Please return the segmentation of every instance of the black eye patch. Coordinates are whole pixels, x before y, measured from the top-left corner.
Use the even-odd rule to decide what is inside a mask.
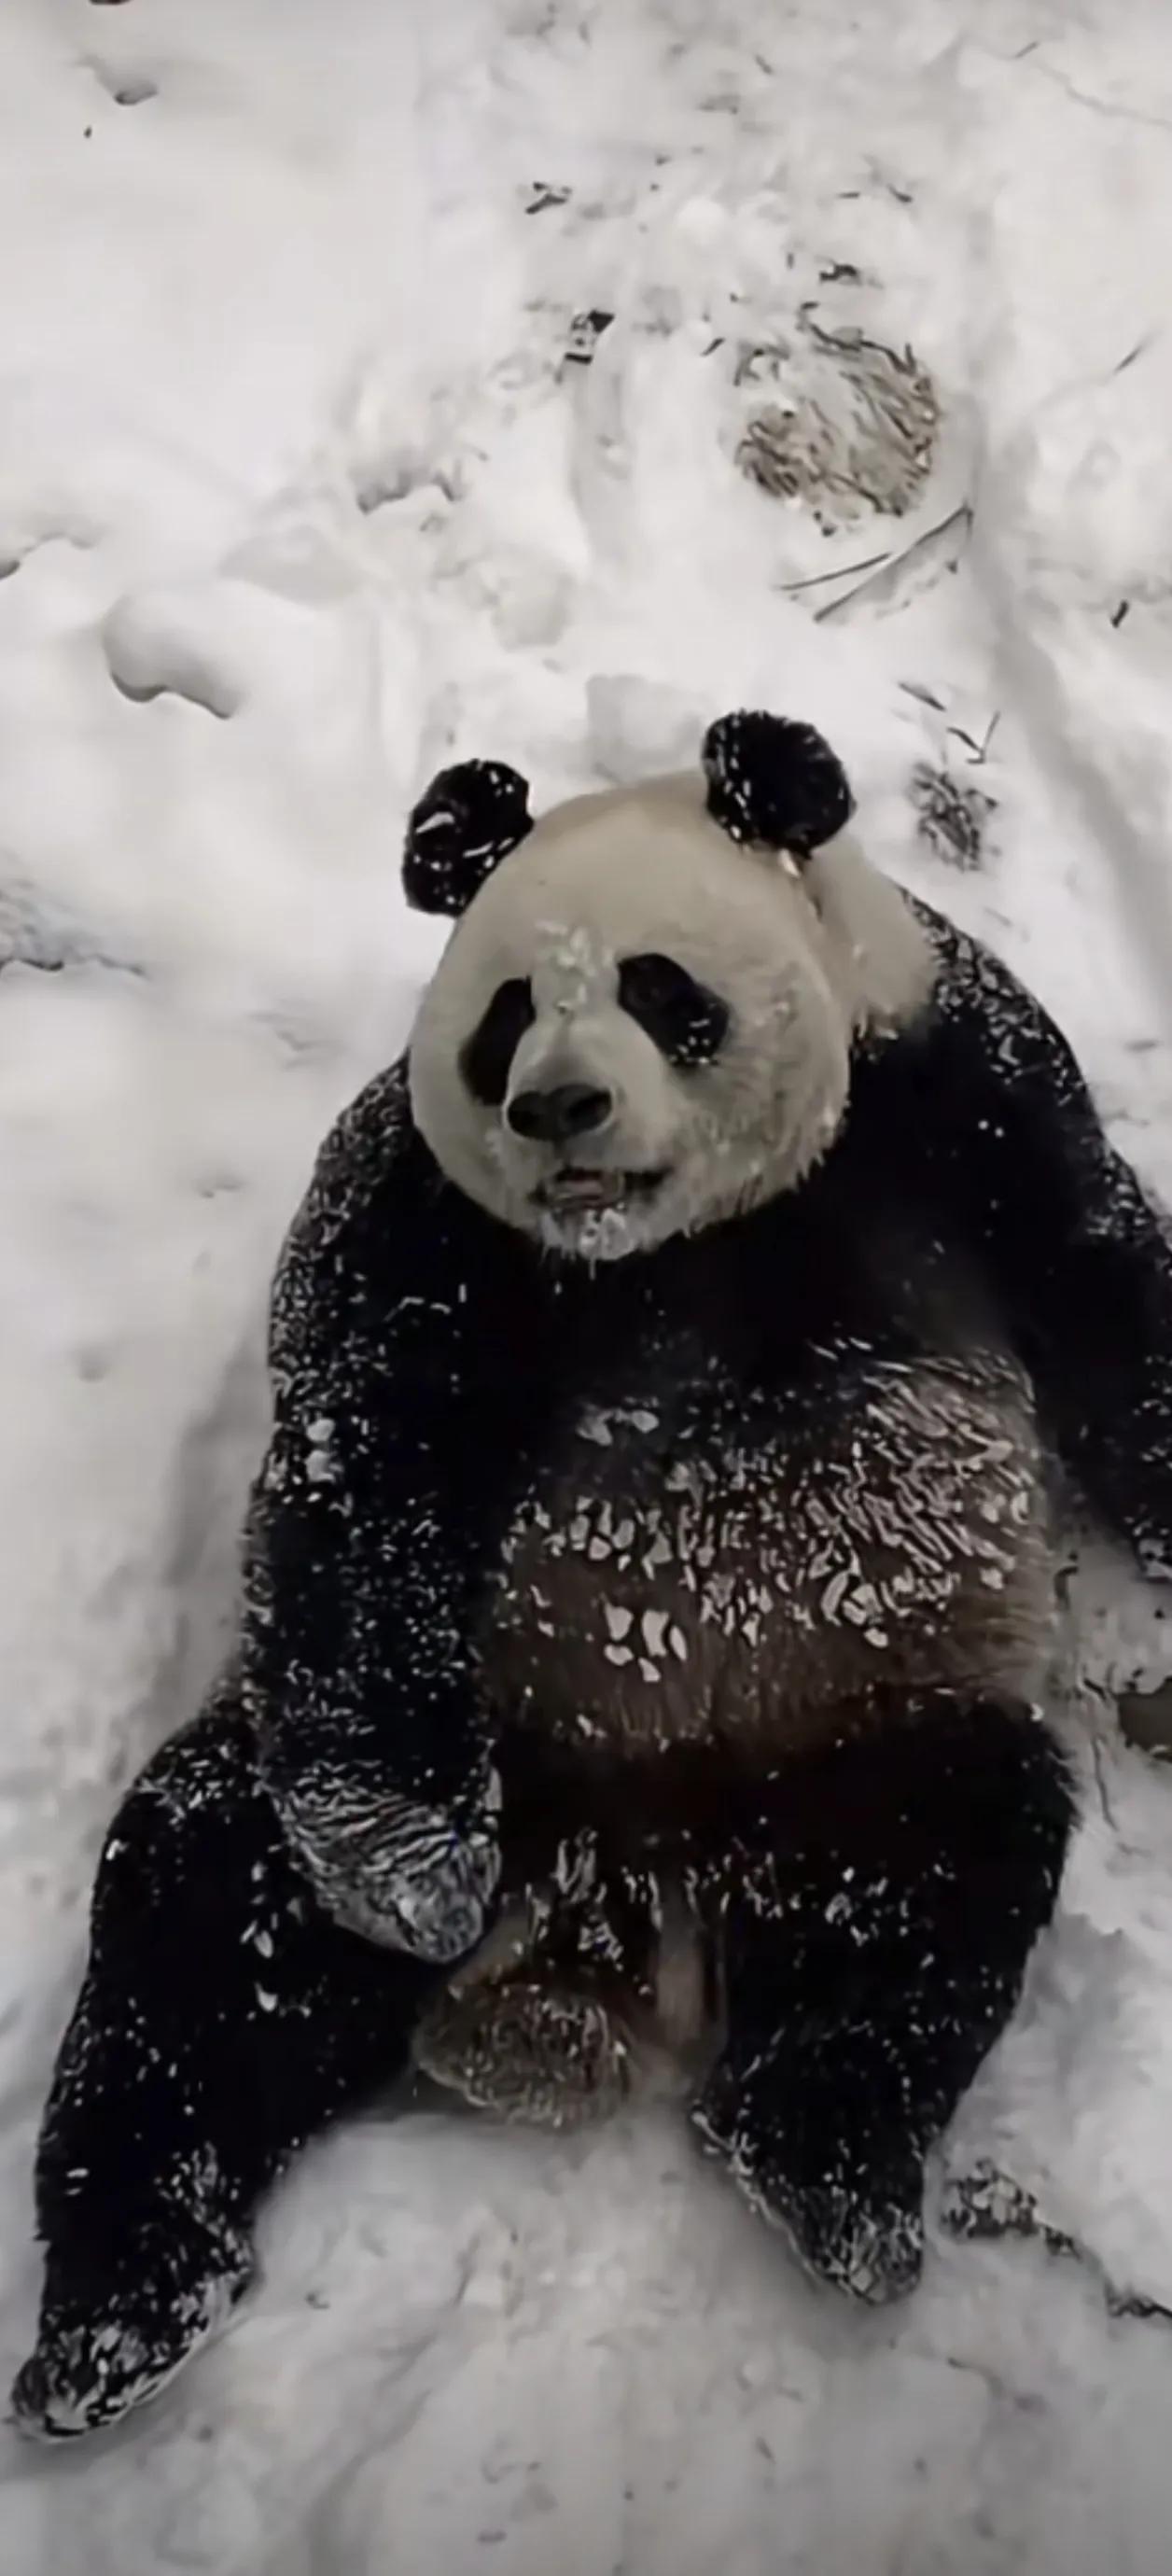
[[[712,1062],[719,1052],[731,1024],[728,1006],[672,959],[655,953],[625,959],[619,965],[618,988],[620,1005],[635,1019],[674,1067],[686,1071]]]
[[[500,1107],[505,1098],[514,1053],[535,1017],[529,981],[514,978],[500,985],[472,1036],[466,1042],[459,1057],[462,1076],[470,1092],[485,1107]]]

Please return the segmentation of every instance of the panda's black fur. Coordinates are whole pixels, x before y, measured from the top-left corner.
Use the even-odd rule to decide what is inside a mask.
[[[450,1185],[416,1126],[404,1063],[372,1083],[330,1138],[280,1267],[272,1313],[275,1429],[250,1512],[240,1653],[208,1710],[152,1761],[115,1818],[95,1889],[90,1960],[48,2101],[36,2173],[47,2273],[38,2345],[15,2391],[27,2427],[61,2435],[108,2422],[161,2384],[247,2282],[255,2200],[307,2135],[419,2058],[475,2098],[556,2120],[617,2099],[643,2049],[699,2049],[692,2112],[702,2136],[818,2274],[873,2300],[909,2287],[920,2267],[922,2159],[1014,2007],[1031,1945],[1052,1911],[1074,1809],[1065,1764],[1042,1713],[1016,1683],[1017,1630],[1002,1621],[1006,1530],[1032,1547],[1042,1458],[1060,1466],[1154,1574],[1172,1564],[1172,1256],[1160,1219],[1103,1134],[1071,1053],[1038,1006],[993,957],[923,908],[935,986],[907,1027],[858,1037],[842,1130],[803,1183],[720,1225],[600,1269],[550,1256]],[[885,1604],[834,1590],[813,1645],[764,1714],[716,1675],[703,1724],[659,1729],[645,1714],[675,1664],[671,1611],[639,1639],[643,1697],[620,1700],[630,1663],[596,1661],[615,1689],[547,1722],[538,1681],[574,1629],[559,1570],[570,1559],[608,1583],[662,1570],[663,1502],[680,1462],[716,1498],[725,1589],[706,1626],[752,1617],[752,1565],[737,1544],[743,1498],[756,1552],[763,1463],[817,1480],[829,1451],[857,1470],[874,1385],[920,1384],[927,1365],[945,1410],[924,1436],[978,1420],[964,1548],[976,1570],[952,1663],[933,1663],[931,1598],[892,1647]],[[893,1458],[887,1488],[822,1484],[827,1529],[869,1493],[898,1550],[909,1453]],[[571,1457],[583,1491],[578,1539],[548,1509]],[[598,1635],[621,1648],[640,1620],[624,1600]],[[444,847],[443,908],[459,908],[460,850]],[[493,818],[479,817],[468,895],[480,881]],[[505,820],[518,839],[526,802],[506,773]],[[926,1515],[920,1553],[963,1542]],[[782,781],[775,770],[760,808],[776,833]],[[751,839],[754,804],[737,765],[737,811]],[[844,819],[834,788],[822,828]]]

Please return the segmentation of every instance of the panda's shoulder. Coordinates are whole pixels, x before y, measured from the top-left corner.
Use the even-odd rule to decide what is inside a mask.
[[[895,1031],[866,1033],[856,1047],[852,1068],[850,1107],[835,1175],[840,1187],[867,1196],[905,1181],[918,1189],[941,1148],[951,1161],[960,1143],[986,1124],[1008,1139],[1007,1152],[1046,1135],[1084,1139],[1089,1113],[1085,1080],[1067,1040],[1034,995],[990,947],[918,898],[906,898],[929,945],[933,971],[929,988],[916,1011]]]
[[[902,1034],[906,1051],[932,1063],[942,1075],[949,1068],[954,1079],[1008,1084],[1040,1076],[1057,1094],[1077,1095],[1082,1079],[1069,1044],[1041,1002],[992,948],[917,896],[906,900],[928,941],[935,971],[923,1008]]]
[[[393,1277],[433,1271],[450,1256],[442,1210],[452,1195],[413,1120],[405,1057],[370,1080],[335,1121],[319,1150],[309,1184],[285,1237],[274,1274],[270,1308],[270,1359],[275,1368],[311,1329],[314,1339],[328,1338],[348,1309],[390,1289]]]
[[[382,1215],[392,1198],[405,1212],[414,1200],[424,1201],[438,1183],[437,1169],[412,1119],[406,1059],[400,1059],[369,1081],[340,1113],[317,1151],[309,1183],[289,1230],[283,1259],[310,1249],[318,1258],[333,1256],[345,1242],[355,1240]]]

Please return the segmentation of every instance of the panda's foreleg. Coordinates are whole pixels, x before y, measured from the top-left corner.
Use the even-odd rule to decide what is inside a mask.
[[[559,2131],[579,2128],[606,2119],[624,2102],[628,2087],[628,2043],[623,2023],[602,1995],[542,1975],[513,1975],[481,1988],[447,1993],[424,2014],[414,2051],[420,2070],[473,2106],[508,2120]]]
[[[730,1860],[713,1866],[709,1891],[724,1908],[726,2045],[692,2113],[705,2142],[725,2159],[750,2202],[785,2231],[815,2275],[875,2304],[912,2288],[923,2260],[923,2160],[1015,2008],[1031,1948],[1054,1906],[1074,1809],[1063,1757],[1037,1713],[1023,1704],[926,1696],[874,1731],[851,1734],[778,1774],[755,1793],[754,1821]]]
[[[251,2219],[256,2200],[296,2147],[334,2113],[395,2075],[407,2059],[411,2027],[436,1972],[337,1929],[322,1915],[295,1869],[257,1771],[250,1735],[223,1696],[196,1724],[162,1750],[128,1794],[108,1836],[95,1888],[86,1976],[56,2067],[37,2152],[37,2216],[47,2260],[37,2345],[13,2389],[17,2421],[29,2432],[61,2437],[105,2426],[160,2388],[237,2300],[252,2274]]]
[[[561,1836],[554,1871],[540,1885],[521,1885],[488,1940],[425,2007],[416,2026],[412,2052],[421,2071],[474,2106],[509,2120],[556,2130],[576,2129],[608,2118],[627,2097],[639,2052],[637,2041],[655,1991],[650,1967],[657,1948],[659,1897],[654,1871],[633,1866],[609,1874],[600,1866],[596,1835],[588,1825]]]

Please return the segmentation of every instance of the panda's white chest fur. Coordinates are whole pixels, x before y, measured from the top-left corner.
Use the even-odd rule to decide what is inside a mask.
[[[1007,1362],[890,1363],[864,1356],[851,1360],[811,1435],[808,1405],[797,1388],[789,1402],[713,1388],[711,1403],[625,1397],[583,1408],[518,1511],[508,1535],[485,1642],[485,1679],[500,1714],[568,1741],[638,1750],[729,1733],[793,1745],[817,1732],[829,1709],[890,1684],[922,1687],[1002,1680],[1007,1688],[1036,1688],[1048,1644],[1051,1588],[1039,1450],[1026,1386]]]

